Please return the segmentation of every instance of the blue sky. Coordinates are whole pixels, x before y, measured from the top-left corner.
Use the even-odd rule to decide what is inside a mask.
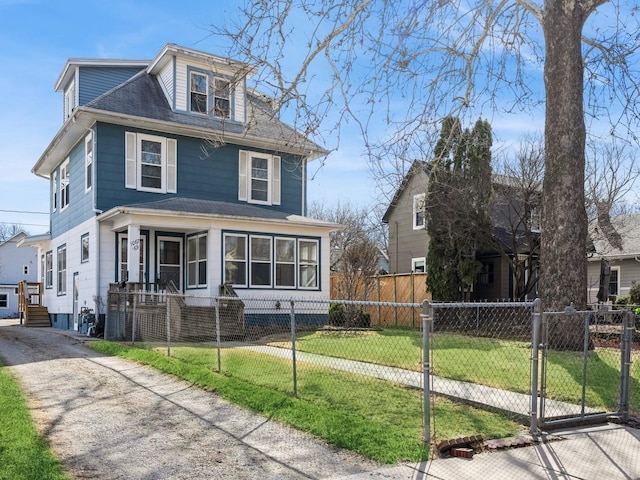
[[[235,0],[212,2],[185,0],[179,2],[164,0],[57,1],[43,0],[0,0],[0,136],[0,223],[21,223],[30,234],[44,233],[47,229],[47,215],[11,212],[45,212],[49,209],[48,182],[31,174],[31,169],[62,124],[62,94],[54,91],[54,85],[68,58],[153,59],[166,43],[172,43],[225,56],[226,47],[222,38],[212,36],[210,26],[233,19]],[[314,161],[309,171],[316,173],[309,183],[309,201],[352,203],[361,206],[372,203],[374,195],[363,144],[358,134],[342,133],[339,150],[329,155],[322,168],[316,171],[319,163]],[[513,139],[532,128],[532,118],[503,120],[489,117],[495,133],[505,139]]]
[[[191,0],[171,1],[88,0],[78,1],[0,0],[0,133],[0,222],[11,224],[20,223],[31,234],[47,232],[48,215],[15,212],[47,212],[49,205],[47,181],[32,174],[31,169],[62,124],[62,93],[54,91],[54,85],[67,60],[73,58],[153,59],[167,42],[214,53],[225,54],[222,40],[210,35],[210,25],[231,18],[234,2],[225,0],[221,10],[218,3]],[[339,200],[361,203],[368,197],[369,184],[366,163],[360,146],[345,144],[341,151],[348,161],[338,153],[332,153],[309,186],[309,201],[332,201]]]

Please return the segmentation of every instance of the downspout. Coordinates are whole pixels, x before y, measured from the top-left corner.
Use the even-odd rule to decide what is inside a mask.
[[[97,128],[92,130],[93,141],[93,150],[92,183],[92,193],[93,213],[97,216],[103,213],[103,211],[97,208],[97,185],[96,181],[97,177],[97,151],[96,147],[97,143]],[[100,297],[101,285],[100,278],[101,274],[100,261],[100,233],[101,225],[99,221],[96,220],[96,246],[95,251],[96,273],[96,289],[95,287],[96,297]],[[99,312],[95,312],[97,316]]]

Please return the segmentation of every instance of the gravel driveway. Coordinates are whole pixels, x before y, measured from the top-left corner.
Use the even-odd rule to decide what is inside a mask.
[[[29,329],[16,325],[16,321],[0,321],[0,356],[21,382],[28,397],[37,426],[74,479],[327,479],[362,474],[368,478],[388,478],[392,471],[351,453],[336,449],[317,439],[234,406],[212,394],[143,366],[124,360],[95,353],[84,345],[85,337],[72,337],[54,329]]]

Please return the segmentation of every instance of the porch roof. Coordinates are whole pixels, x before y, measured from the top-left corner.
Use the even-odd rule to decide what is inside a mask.
[[[219,218],[241,220],[255,220],[266,222],[319,228],[332,231],[343,227],[339,224],[323,221],[266,208],[255,205],[178,197],[173,197],[150,202],[127,205],[115,207],[97,217],[99,221],[111,220],[122,215],[159,215],[166,217]]]

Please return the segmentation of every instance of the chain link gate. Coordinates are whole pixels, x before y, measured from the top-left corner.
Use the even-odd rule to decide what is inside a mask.
[[[604,421],[611,417],[617,417],[626,423],[629,415],[629,389],[632,341],[634,318],[632,312],[620,310],[578,311],[569,306],[563,312],[546,312],[541,314],[538,334],[534,323],[532,360],[535,364],[541,354],[539,397],[532,396],[532,434],[541,429]],[[532,377],[532,386],[536,379]]]

